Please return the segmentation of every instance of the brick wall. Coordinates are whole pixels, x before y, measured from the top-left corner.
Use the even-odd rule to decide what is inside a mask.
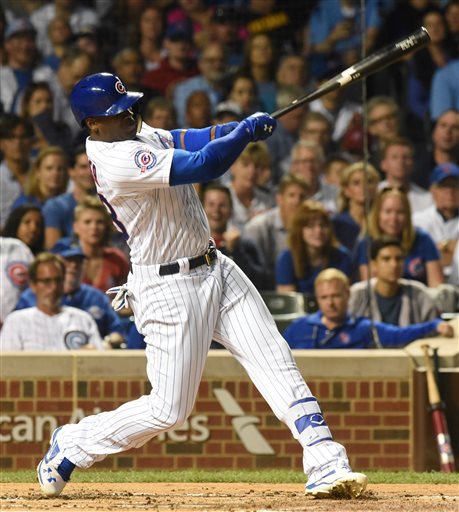
[[[152,440],[141,448],[107,458],[96,466],[114,469],[128,468],[141,469],[153,468],[170,469],[197,468],[279,468],[300,469],[302,453],[299,444],[293,440],[289,430],[276,419],[259,393],[241,370],[231,372],[226,359],[220,355],[210,365],[216,367],[206,372],[200,387],[196,405],[187,423],[180,429]],[[128,373],[145,374],[128,370],[125,376],[121,370],[124,365],[120,357],[115,358],[121,368],[115,369],[109,355],[105,355],[106,365],[100,360],[82,359],[61,365],[61,376],[53,365],[54,375],[42,368],[36,375],[24,369],[22,377],[17,370],[9,375],[2,375],[0,386],[2,401],[0,414],[1,452],[0,466],[5,469],[34,468],[47,448],[50,430],[54,425],[68,422],[70,418],[77,420],[98,410],[109,410],[150,391],[150,385],[144,376],[135,378]],[[326,379],[313,376],[307,380],[312,391],[318,398],[336,440],[345,444],[353,466],[360,469],[412,469],[413,442],[412,431],[412,381],[410,371],[400,372],[406,375],[380,375],[352,377],[352,370],[342,371],[346,361],[340,360],[338,369]],[[255,429],[262,435],[265,443],[244,445],[233,427],[233,417],[226,413],[217,390],[227,390],[226,399],[234,401],[241,410],[240,416],[251,416]],[[144,358],[140,356],[136,364],[144,366]],[[94,365],[100,369],[95,379]],[[24,358],[23,364],[30,366],[30,362]],[[225,376],[225,372],[235,376]],[[345,374],[340,377],[334,373]],[[331,363],[328,357],[328,369]]]

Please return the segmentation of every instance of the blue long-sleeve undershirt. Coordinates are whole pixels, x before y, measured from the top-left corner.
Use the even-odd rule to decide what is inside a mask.
[[[250,130],[244,122],[237,124],[236,128],[228,134],[220,138],[216,138],[197,151],[189,151],[178,149],[174,150],[169,181],[171,186],[195,183],[204,183],[210,181],[219,177],[226,172],[247,145],[253,139]],[[197,144],[200,137],[197,137],[192,143]],[[180,131],[176,131],[175,137],[180,136]]]

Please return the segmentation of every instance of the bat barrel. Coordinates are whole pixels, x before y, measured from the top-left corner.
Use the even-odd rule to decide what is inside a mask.
[[[323,84],[315,91],[295,100],[289,105],[272,113],[271,117],[278,118],[297,108],[318,98],[336,89],[344,86],[354,81],[364,78],[370,74],[380,70],[399,60],[404,56],[425,46],[431,39],[426,28],[422,27],[408,36],[379,50],[346,69]]]

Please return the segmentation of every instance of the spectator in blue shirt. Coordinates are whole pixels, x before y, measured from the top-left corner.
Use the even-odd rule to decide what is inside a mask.
[[[87,195],[93,195],[95,192],[95,187],[85,147],[82,145],[76,147],[73,156],[73,161],[69,169],[69,175],[72,184],[73,190],[69,192],[59,195],[47,201],[43,208],[43,214],[45,221],[45,248],[50,250],[60,238],[67,237],[71,237],[73,234],[74,210],[78,203],[84,199]]]
[[[407,194],[401,189],[388,187],[381,190],[377,195],[370,212],[368,224],[368,236],[359,241],[356,248],[356,258],[361,281],[367,279],[369,275],[369,269],[367,253],[368,241],[386,236],[399,239],[405,254],[403,278],[420,281],[430,287],[436,287],[444,281],[439,252],[434,242],[429,234],[421,229],[414,227],[411,218],[411,209]]]
[[[320,202],[312,200],[305,200],[292,219],[288,234],[288,242],[289,248],[280,253],[276,267],[276,275],[277,291],[282,292],[296,291],[312,295],[314,294],[314,281],[317,276],[324,268],[331,267],[337,268],[349,275],[351,270],[351,257],[349,251],[338,243],[335,236],[330,216],[325,208]]]
[[[367,165],[362,161],[347,166],[343,171],[340,178],[340,187],[338,201],[338,211],[332,218],[335,233],[340,243],[352,252],[355,248],[360,233],[364,230],[366,222],[366,212],[367,204],[371,206],[376,194],[379,177],[378,171],[370,164]]]
[[[444,67],[437,70],[433,76],[430,94],[430,114],[432,119],[435,120],[439,118],[444,111],[453,110],[459,110],[459,59],[456,59]]]
[[[349,288],[349,281],[344,273],[336,269],[329,268],[321,272],[315,280],[315,293],[319,311],[296,320],[285,329],[284,336],[292,349],[304,349],[368,348],[373,345],[372,324],[370,319],[362,317],[353,317],[348,314]],[[434,331],[446,337],[454,337],[454,330],[452,325],[439,319],[402,327],[379,322],[374,323],[380,343],[383,347],[401,347]]]

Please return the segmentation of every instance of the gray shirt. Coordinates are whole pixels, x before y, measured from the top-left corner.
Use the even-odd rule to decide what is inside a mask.
[[[22,192],[22,187],[14,177],[4,161],[0,165],[0,227],[3,228],[5,222],[11,210],[12,205]]]
[[[252,240],[262,252],[265,261],[266,273],[269,277],[269,286],[264,289],[274,289],[275,282],[274,278],[276,261],[279,253],[287,247],[287,230],[284,226],[280,214],[279,207],[275,207],[264,212],[254,217],[245,225],[244,232],[244,236]]]
[[[432,298],[430,296],[425,285],[417,281],[403,279],[399,279],[400,286],[401,304],[398,322],[398,326],[407,326],[416,323],[429,321],[439,317],[439,315]],[[370,313],[367,290],[367,281],[361,281],[352,285],[350,291],[351,292],[348,309],[351,314],[355,316],[360,316],[369,317]],[[373,309],[373,319],[376,321],[382,321],[381,313],[378,308],[374,289],[376,282],[376,277],[370,280]]]

